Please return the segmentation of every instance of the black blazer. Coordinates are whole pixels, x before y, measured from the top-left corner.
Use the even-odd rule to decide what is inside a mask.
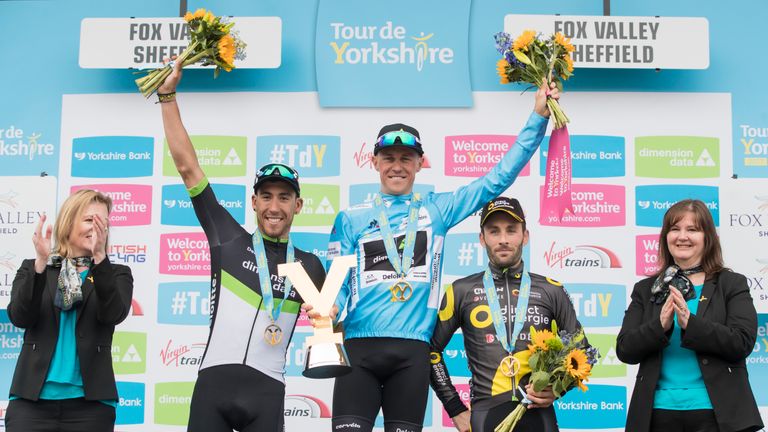
[[[117,400],[118,397],[112,365],[111,346],[115,326],[126,318],[130,309],[133,286],[133,278],[129,267],[110,263],[107,258],[91,268],[82,286],[83,301],[77,310],[76,333],[77,349],[86,400]],[[13,281],[10,302],[7,309],[10,320],[16,326],[25,329],[23,346],[16,366],[9,394],[37,402],[48,371],[58,339],[60,312],[54,305],[58,274],[60,269],[48,266],[43,274],[36,274],[33,260],[24,260]]]
[[[701,295],[697,313],[690,316],[687,327],[681,334],[681,345],[696,352],[701,371],[720,431],[756,431],[763,427],[760,415],[748,379],[745,360],[752,351],[756,340],[757,316],[745,276],[725,270],[706,280]],[[659,318],[662,305],[656,305],[649,302],[654,277],[643,280],[636,284],[617,339],[617,355],[622,362],[640,365],[628,411],[626,432],[649,432],[656,386],[660,375],[662,351],[670,342],[671,330],[665,333]]]

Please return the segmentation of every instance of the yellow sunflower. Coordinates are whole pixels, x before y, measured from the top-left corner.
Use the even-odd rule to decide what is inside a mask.
[[[228,73],[233,68],[234,60],[236,51],[235,42],[231,35],[225,35],[220,39],[218,43],[217,50],[218,58],[225,64],[222,66]]]
[[[192,19],[201,18],[203,18],[205,15],[207,11],[203,8],[198,8],[192,15]]]
[[[502,58],[497,63],[497,74],[499,75],[501,84],[506,84],[510,82],[507,75],[507,69],[510,65],[506,60]]]
[[[210,24],[213,24],[215,17],[216,16],[209,11],[206,11],[203,17],[204,20]]]
[[[587,357],[585,351],[581,349],[574,349],[564,358],[564,366],[567,373],[578,380],[582,380],[588,377],[591,371],[591,366],[587,361]]]
[[[581,391],[586,392],[588,389],[588,387],[584,384],[582,380],[578,380],[576,384],[577,384],[577,386]]]
[[[528,46],[532,43],[535,38],[536,32],[532,30],[526,30],[513,42],[513,50],[519,50],[526,51],[528,50]]]
[[[528,346],[530,352],[534,353],[538,350],[547,351],[549,347],[547,343],[548,340],[555,337],[551,331],[545,329],[543,330],[536,330],[532,328],[531,335],[531,342],[533,343]]]
[[[570,38],[566,38],[563,33],[559,32],[555,34],[555,42],[561,46],[569,53],[574,51],[575,47],[571,44],[571,40]]]

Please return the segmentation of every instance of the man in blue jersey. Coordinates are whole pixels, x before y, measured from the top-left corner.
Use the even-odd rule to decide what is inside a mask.
[[[386,125],[379,132],[374,149],[373,164],[380,176],[381,190],[373,202],[358,205],[339,213],[332,229],[327,258],[355,254],[359,262],[341,289],[336,305],[344,314],[345,346],[353,368],[352,373],[336,379],[333,400],[333,432],[371,431],[379,408],[383,409],[386,431],[421,432],[427,402],[430,369],[429,346],[437,315],[444,238],[448,230],[479,209],[485,203],[505,191],[514,181],[536,150],[545,134],[549,111],[546,106],[547,97],[558,99],[559,95],[554,85],[537,90],[534,109],[515,144],[488,174],[452,192],[421,195],[413,193],[415,177],[422,167],[424,153],[418,130],[403,124]]]

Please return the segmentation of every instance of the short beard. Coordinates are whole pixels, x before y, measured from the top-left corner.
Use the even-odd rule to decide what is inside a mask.
[[[518,247],[517,252],[507,260],[500,262],[495,256],[492,252],[491,248],[486,246],[487,253],[490,261],[496,266],[500,268],[507,268],[517,266],[521,261],[523,249],[522,241]]]

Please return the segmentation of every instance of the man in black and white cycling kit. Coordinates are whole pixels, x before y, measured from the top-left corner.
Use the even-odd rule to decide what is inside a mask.
[[[267,164],[257,172],[252,203],[257,218],[257,232],[250,234],[218,203],[213,190],[200,166],[192,143],[182,123],[175,97],[175,88],[181,78],[181,68],[178,64],[157,92],[164,94],[161,103],[164,128],[170,151],[177,169],[190,195],[195,212],[209,242],[211,258],[211,320],[209,337],[192,398],[188,432],[229,432],[234,429],[243,432],[276,432],[284,430],[283,411],[285,390],[284,371],[287,350],[300,310],[302,299],[284,278],[277,276],[277,265],[290,261],[300,262],[316,286],[321,287],[325,278],[324,268],[316,256],[293,247],[289,235],[292,219],[302,208],[298,173],[290,167],[279,164]]]

